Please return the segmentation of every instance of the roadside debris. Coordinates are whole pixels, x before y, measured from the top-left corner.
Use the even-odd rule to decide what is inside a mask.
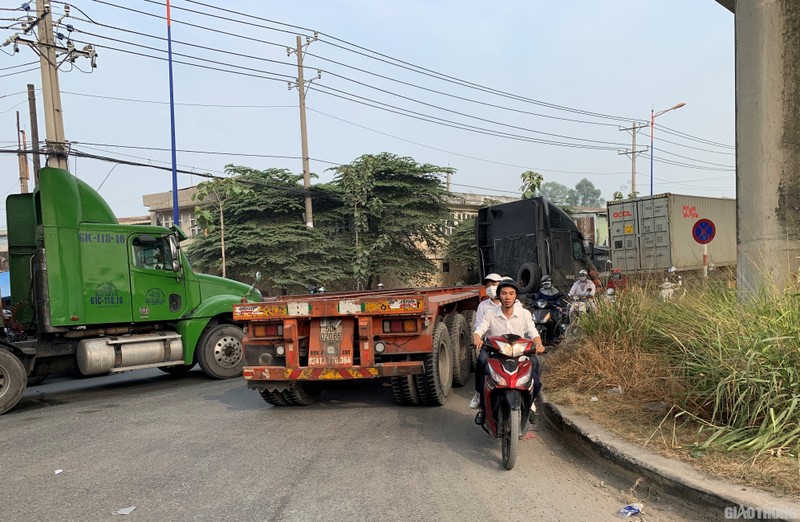
[[[594,396],[593,395],[590,399],[590,402],[597,402],[599,401],[598,397]]]
[[[55,475],[61,474],[63,471],[63,469],[56,469],[54,472]]]
[[[113,514],[124,515],[128,515],[132,513],[136,508],[136,506],[132,506],[128,507],[122,508],[113,513]]]
[[[612,394],[622,394],[623,392],[623,387],[620,385],[616,386],[607,390],[607,393]]]
[[[635,503],[624,506],[617,513],[618,518],[627,518],[640,515],[643,507],[642,503]]]

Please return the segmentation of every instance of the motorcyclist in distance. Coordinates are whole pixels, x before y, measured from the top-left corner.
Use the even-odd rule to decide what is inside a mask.
[[[588,279],[588,274],[586,270],[580,270],[578,274],[578,279],[572,286],[568,294],[571,299],[583,297],[589,298],[594,297],[596,290],[595,284]]]
[[[541,280],[541,285],[539,290],[536,295],[535,300],[538,301],[543,300],[548,301],[559,307],[564,296],[563,292],[552,286],[552,278],[548,275],[544,275]]]
[[[627,278],[622,274],[622,270],[619,268],[613,268],[612,274],[607,283],[607,289],[614,289],[615,293],[623,291],[627,288]]]

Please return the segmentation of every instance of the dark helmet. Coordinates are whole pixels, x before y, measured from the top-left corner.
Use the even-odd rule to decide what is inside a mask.
[[[552,280],[551,276],[547,275],[543,275],[541,279],[541,283],[550,282],[552,282]]]
[[[503,277],[496,288],[496,293],[499,297],[502,288],[507,287],[513,288],[518,295],[520,292],[519,287],[514,279],[509,277]]]

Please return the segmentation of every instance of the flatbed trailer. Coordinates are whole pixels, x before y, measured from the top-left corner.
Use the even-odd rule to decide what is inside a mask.
[[[276,406],[312,404],[326,382],[359,379],[390,378],[395,400],[400,404],[443,405],[452,387],[465,385],[474,363],[474,351],[470,348],[476,308],[486,292],[482,286],[444,288],[421,288],[276,297],[263,302],[234,304],[233,319],[245,325],[243,376],[249,388],[258,391],[266,402]]]

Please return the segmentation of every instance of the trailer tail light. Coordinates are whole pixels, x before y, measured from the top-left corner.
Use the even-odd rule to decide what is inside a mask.
[[[414,333],[418,331],[418,321],[415,319],[394,319],[388,320],[383,320],[383,333]]]
[[[257,323],[252,326],[253,336],[257,338],[272,337],[283,337],[283,323]]]

